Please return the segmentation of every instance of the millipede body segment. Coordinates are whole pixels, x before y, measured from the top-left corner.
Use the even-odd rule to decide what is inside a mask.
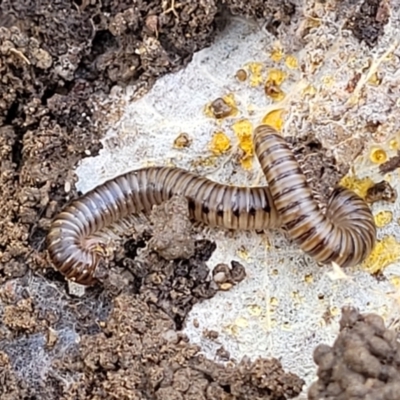
[[[320,210],[304,175],[292,152],[283,138],[275,133],[272,128],[262,125],[255,129],[255,148],[263,171],[266,177],[276,210],[282,219],[282,223],[286,228],[290,236],[300,248],[318,262],[325,263],[334,262],[343,267],[353,266],[359,264],[369,255],[373,248],[376,240],[376,228],[373,216],[369,207],[365,201],[353,192],[343,187],[336,187],[330,197],[325,214]]]
[[[354,193],[344,188],[337,188],[330,197],[325,215],[319,208],[300,166],[286,141],[273,128],[261,124],[254,132],[255,151],[268,182],[266,187],[242,187],[223,185],[178,168],[162,167],[149,167],[133,171],[109,180],[68,205],[52,222],[47,238],[47,248],[53,265],[67,278],[86,285],[93,284],[96,280],[94,276],[96,268],[105,257],[107,244],[104,239],[95,235],[104,228],[137,213],[149,213],[154,205],[158,205],[176,195],[183,195],[188,201],[190,217],[205,224],[232,229],[253,230],[265,230],[285,226],[291,237],[300,248],[320,263],[335,262],[344,267],[355,265],[363,261],[372,250],[376,236],[376,229],[371,211],[366,203]]]

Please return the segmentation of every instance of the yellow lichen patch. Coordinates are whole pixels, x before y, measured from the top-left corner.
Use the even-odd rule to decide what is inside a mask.
[[[226,326],[225,327],[224,329],[227,334],[234,337],[238,335],[239,331],[239,329],[236,325],[230,324]]]
[[[250,169],[252,165],[253,147],[252,133],[253,129],[250,120],[245,119],[235,122],[232,126],[232,128],[239,141],[239,145],[240,149],[245,153],[241,160],[242,167],[246,169]]]
[[[234,322],[225,326],[224,329],[227,334],[234,337],[238,335],[241,329],[248,327],[248,320],[242,317],[238,317]]]
[[[259,86],[262,82],[263,81],[262,76],[262,70],[263,64],[258,62],[253,62],[248,64],[248,68],[250,73],[250,86],[253,87]]]
[[[276,109],[266,114],[262,120],[262,123],[271,126],[277,130],[280,131],[282,130],[283,122],[283,116],[286,110],[282,109]]]
[[[341,313],[341,312],[340,308],[336,307],[337,306],[333,306],[331,307],[330,308],[330,314],[335,317],[335,316],[339,316]]]
[[[393,236],[388,235],[379,240],[378,240],[372,252],[368,258],[363,262],[362,267],[370,273],[374,274],[379,272],[383,270],[388,266],[393,263],[400,260],[400,245]]]
[[[231,93],[223,97],[223,99],[226,103],[227,104],[233,109],[233,114],[230,115],[234,116],[237,115],[238,110],[236,101],[233,93]]]
[[[391,284],[397,288],[400,288],[400,276],[395,276],[390,279]]]
[[[268,74],[267,81],[271,81],[274,85],[279,86],[283,83],[286,78],[286,74],[284,71],[277,69],[271,69]]]
[[[270,300],[270,305],[273,307],[277,307],[279,303],[279,300],[275,297],[271,297]]]
[[[270,57],[272,61],[277,62],[281,61],[283,57],[283,50],[280,44],[278,43],[276,43],[270,54]]]
[[[374,86],[378,86],[381,82],[381,79],[379,77],[377,72],[374,72],[370,77],[368,80],[368,83]]]
[[[379,212],[374,216],[376,226],[379,228],[380,228],[390,223],[393,219],[393,215],[391,211],[387,211],[383,210]]]
[[[298,62],[297,58],[291,55],[288,55],[285,60],[285,63],[288,68],[293,69],[297,69],[298,67]]]
[[[248,327],[248,320],[242,317],[238,317],[235,321],[235,325],[239,327],[240,328],[244,328]]]
[[[308,274],[306,275],[305,275],[304,279],[306,283],[313,283],[314,279],[312,274]]]
[[[335,82],[333,77],[331,76],[324,76],[321,78],[321,82],[327,87],[328,87],[328,88],[333,86],[334,82]]]
[[[340,184],[340,185],[349,189],[353,191],[362,198],[365,199],[368,189],[372,187],[375,183],[369,178],[368,177],[360,179],[355,177],[356,176],[346,176],[341,179]]]
[[[229,137],[223,132],[215,132],[213,136],[210,143],[209,148],[212,153],[216,155],[220,155],[224,153],[230,149],[231,145]]]
[[[204,113],[207,117],[211,118],[215,118],[215,117],[212,107],[213,102],[211,102],[207,104],[204,108]]]
[[[244,169],[249,170],[252,168],[252,158],[248,157],[241,159],[241,164]]]
[[[285,72],[277,69],[273,69],[269,71],[267,79],[265,83],[264,90],[267,96],[271,98],[276,101],[282,101],[285,95],[280,86],[284,81],[286,77]]]
[[[386,159],[388,158],[386,153],[384,149],[377,147],[375,147],[371,149],[370,155],[370,159],[373,163],[380,164],[381,164],[388,160]]]
[[[195,168],[198,167],[212,167],[216,165],[217,158],[215,156],[211,156],[209,157],[203,157],[205,158],[200,157],[196,159],[191,161],[191,167]]]
[[[303,302],[303,298],[298,291],[293,291],[291,294],[292,300],[293,298],[293,302],[296,306],[297,305]]]
[[[399,148],[399,143],[397,139],[391,139],[389,142],[389,148],[392,150],[398,150]]]
[[[211,118],[221,119],[229,117],[237,116],[238,110],[237,105],[233,93],[229,94],[224,96],[216,99],[210,103],[206,105],[204,111],[205,115]]]
[[[266,331],[270,331],[271,329],[276,327],[278,325],[276,319],[272,318],[264,324],[264,328]]]
[[[249,258],[249,254],[247,250],[243,249],[239,249],[237,252],[237,255],[242,259],[247,261]]]
[[[250,315],[257,317],[261,315],[263,310],[262,309],[259,305],[254,304],[247,307],[247,308]]]
[[[308,85],[302,90],[303,95],[308,95],[313,96],[317,93],[317,89],[312,85]]]

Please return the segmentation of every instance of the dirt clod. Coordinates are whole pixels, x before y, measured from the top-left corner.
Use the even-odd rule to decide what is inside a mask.
[[[210,108],[215,118],[220,119],[230,116],[233,111],[233,109],[224,99],[220,98],[218,98],[211,103]]]
[[[171,341],[171,334],[174,330],[174,323],[165,313],[141,300],[128,295],[121,295],[115,299],[113,311],[102,333],[92,336],[83,337],[81,345],[81,361],[71,358],[68,367],[81,375],[81,381],[73,385],[61,399],[136,399],[149,398],[162,400],[177,399],[199,399],[210,400],[227,399],[231,400],[248,399],[283,399],[292,397],[300,392],[303,381],[294,375],[284,372],[278,360],[258,360],[253,363],[245,360],[237,365],[232,363],[228,368],[203,359],[198,353],[198,347],[188,344],[186,337],[176,333]],[[91,386],[92,390],[89,398],[82,388]]]
[[[15,305],[9,305],[4,308],[3,324],[9,328],[13,330],[21,331],[29,333],[33,333],[37,328],[37,322],[34,315],[32,303],[30,299],[22,299]]]
[[[395,170],[400,167],[400,151],[398,151],[397,155],[394,156],[390,158],[390,159],[383,163],[379,166],[379,169],[382,175],[386,174]]]
[[[178,329],[180,329],[187,314],[196,302],[212,297],[217,291],[217,287],[214,287],[213,283],[209,276],[210,272],[206,262],[210,257],[216,247],[214,243],[207,241],[198,241],[194,243],[194,255],[186,259],[179,259],[175,261],[169,261],[162,258],[156,254],[145,250],[132,261],[133,268],[132,271],[137,291],[142,294],[147,301],[155,304],[167,313],[176,323]]]
[[[364,0],[364,1],[357,3],[358,8],[354,14],[349,19],[345,27],[353,32],[353,35],[358,39],[365,42],[368,46],[373,47],[377,42],[379,38],[382,34],[385,26],[389,20],[390,12],[390,2],[386,0]]]
[[[366,202],[372,203],[380,201],[384,201],[388,202],[393,203],[397,200],[398,195],[396,190],[391,186],[389,182],[385,181],[380,181],[367,190],[366,197]]]
[[[151,221],[153,225],[153,235],[148,244],[149,248],[157,252],[162,257],[167,260],[182,259],[187,259],[193,255],[195,250],[195,244],[192,230],[193,224],[189,217],[189,209],[187,200],[182,196],[173,196],[170,200],[159,206],[154,208],[151,214]]]
[[[291,145],[298,161],[302,167],[303,173],[305,174],[310,186],[312,189],[317,200],[322,205],[327,204],[327,201],[332,191],[339,181],[349,170],[349,165],[338,164],[333,156],[329,155],[327,151],[317,139],[311,133],[309,135],[303,138],[296,138],[290,137],[286,138]]]
[[[340,333],[332,347],[322,344],[317,347],[314,352],[314,360],[318,367],[318,381],[311,386],[308,393],[309,400],[326,399],[345,400],[349,399],[378,400],[397,400],[400,387],[400,371],[398,364],[400,357],[400,345],[397,340],[397,335],[392,331],[386,328],[382,318],[375,314],[360,314],[355,308],[345,307],[342,311],[342,317],[340,323]]]
[[[246,273],[243,265],[236,261],[231,261],[231,268],[226,264],[222,263],[215,266],[213,270],[213,277],[214,281],[221,290],[228,290],[234,285],[242,281],[246,277]]]

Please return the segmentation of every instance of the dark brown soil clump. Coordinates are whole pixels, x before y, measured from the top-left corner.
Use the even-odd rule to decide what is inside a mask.
[[[319,201],[322,206],[326,205],[333,190],[337,185],[341,178],[346,175],[349,169],[349,165],[338,164],[335,158],[326,151],[321,144],[312,133],[302,138],[298,138],[290,137],[286,138],[291,145],[302,168],[308,180],[310,186],[314,193],[315,198]]]
[[[340,322],[340,333],[332,347],[321,344],[315,349],[314,359],[318,366],[318,381],[311,386],[308,396],[310,400],[324,399],[341,400],[394,400],[399,398],[400,384],[400,346],[396,332],[386,329],[382,318],[375,314],[362,315],[354,308],[348,307],[343,309],[342,318]]]
[[[240,363],[225,367],[203,359],[198,353],[198,348],[187,343],[187,339],[175,331],[174,325],[168,316],[157,308],[148,305],[140,299],[125,295],[121,295],[115,299],[113,311],[102,333],[92,336],[84,336],[81,345],[81,361],[71,360],[68,369],[84,375],[82,379],[73,385],[61,399],[155,399],[163,400],[174,399],[207,399],[211,400],[226,399],[282,399],[291,397],[300,392],[304,382],[294,375],[284,373],[278,360],[258,360],[253,363],[244,360]]]
[[[390,2],[385,0],[363,0],[355,3],[356,9],[353,15],[350,16],[346,24],[345,28],[349,29],[357,39],[366,43],[369,47],[373,47],[377,42],[379,38],[383,35],[385,25],[388,23],[390,14]]]

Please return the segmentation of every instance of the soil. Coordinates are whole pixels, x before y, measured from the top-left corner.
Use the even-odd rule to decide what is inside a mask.
[[[386,328],[383,319],[375,314],[361,315],[356,308],[346,307],[342,311],[342,317],[340,323],[340,333],[332,347],[321,344],[314,350],[314,359],[318,366],[318,379],[310,388],[308,395],[309,400],[328,399],[346,400],[350,399],[393,400],[397,399],[400,388],[400,371],[399,367],[400,353],[400,346],[397,333]]]
[[[347,29],[351,30],[355,37],[369,46],[372,47],[376,44],[379,38],[383,33],[384,28],[389,19],[390,13],[390,2],[383,0],[366,0],[356,2],[357,11],[350,16],[345,26]]]
[[[227,13],[264,18],[275,32],[280,24],[289,24],[295,6],[288,1],[236,0],[177,1],[79,0],[44,0],[40,1],[2,0],[0,4],[0,198],[0,379],[0,397],[5,400],[36,399],[284,399],[294,397],[302,390],[303,380],[283,370],[278,360],[230,360],[225,364],[205,360],[180,332],[186,316],[193,304],[214,295],[225,283],[238,284],[245,275],[242,266],[220,267],[218,282],[211,280],[206,263],[216,245],[207,241],[193,242],[185,258],[167,260],[150,251],[142,251],[151,238],[145,234],[127,241],[111,266],[113,270],[101,284],[87,290],[83,298],[71,295],[62,276],[51,268],[46,256],[44,239],[51,219],[69,201],[77,196],[73,169],[82,158],[96,155],[101,147],[99,142],[113,118],[119,118],[107,100],[115,85],[133,84],[144,93],[160,75],[180,69],[189,62],[193,53],[211,44],[218,30],[223,27]],[[228,355],[221,349],[221,360],[229,360]]]
[[[326,208],[329,198],[340,179],[347,174],[349,170],[349,166],[337,162],[333,156],[325,149],[312,132],[302,138],[290,137],[285,138],[291,146],[298,162],[299,162],[315,197],[321,208]]]

